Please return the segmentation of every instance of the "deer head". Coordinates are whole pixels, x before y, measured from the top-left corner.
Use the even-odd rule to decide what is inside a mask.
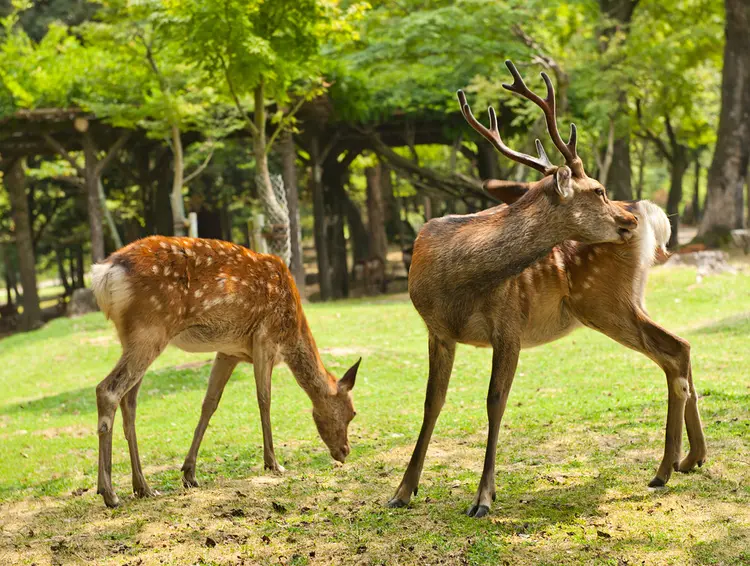
[[[356,415],[350,393],[354,386],[358,369],[361,362],[361,357],[345,374],[340,380],[336,381],[334,377],[330,376],[335,386],[335,390],[329,395],[315,402],[313,408],[313,418],[321,438],[329,449],[331,456],[336,460],[343,463],[350,452],[347,432],[349,424]]]
[[[551,163],[539,139],[535,140],[538,157],[516,152],[505,145],[499,133],[497,118],[493,108],[489,107],[490,127],[486,129],[473,115],[462,90],[457,92],[463,116],[471,126],[502,154],[511,159],[541,172],[545,176],[540,181],[523,186],[509,183],[501,188],[511,199],[521,201],[542,195],[546,197],[566,226],[569,233],[568,239],[592,243],[603,242],[623,242],[629,240],[637,223],[635,216],[612,203],[607,197],[606,190],[598,181],[587,176],[581,160],[576,152],[577,130],[572,123],[569,140],[566,144],[561,137],[557,126],[554,88],[547,74],[540,73],[547,87],[547,96],[543,99],[528,88],[510,60],[505,63],[514,79],[513,85],[502,84],[504,88],[532,101],[543,110],[549,135],[556,147],[565,159],[565,165],[556,166]]]

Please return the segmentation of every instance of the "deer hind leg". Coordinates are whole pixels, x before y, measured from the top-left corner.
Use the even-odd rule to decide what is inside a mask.
[[[428,445],[437,420],[444,403],[453,365],[456,346],[455,342],[445,342],[430,332],[429,341],[429,375],[425,400],[423,421],[418,440],[402,480],[394,496],[388,503],[388,507],[396,508],[407,506],[413,493],[416,495]]]
[[[471,517],[480,518],[488,514],[491,506],[491,502],[495,500],[495,466],[497,445],[500,426],[518,362],[520,347],[519,341],[503,340],[497,340],[493,350],[492,372],[487,399],[488,429],[488,436],[483,471],[477,492],[473,502],[467,511],[467,515]]]
[[[217,408],[224,389],[234,369],[239,362],[239,358],[218,353],[215,358],[209,379],[207,391],[203,401],[199,422],[195,430],[192,442],[181,470],[183,471],[183,486],[188,487],[199,487],[195,475],[196,461],[198,452],[205,432],[211,418]]]
[[[253,351],[254,374],[256,385],[256,391],[262,427],[264,460],[264,468],[277,473],[282,473],[286,470],[277,462],[274,451],[270,416],[271,396],[271,379],[273,368],[273,353],[269,354],[260,344],[260,340],[256,339]]]
[[[135,423],[136,415],[137,398],[140,387],[142,383],[142,379],[128,391],[120,402],[120,406],[122,413],[123,426],[125,437],[128,443],[131,463],[133,493],[138,497],[150,497],[158,494],[148,486],[142,471],[137,442]]]
[[[648,485],[652,487],[660,487],[665,485],[671,476],[673,470],[683,469],[680,463],[682,443],[682,426],[685,421],[691,447],[688,457],[683,461],[685,470],[691,469],[695,464],[702,464],[706,455],[706,447],[697,406],[697,401],[693,384],[690,357],[690,346],[686,341],[664,329],[649,318],[638,307],[633,307],[630,312],[623,315],[614,309],[592,309],[581,320],[586,324],[604,333],[624,345],[644,354],[656,362],[665,372],[668,388],[668,404],[664,456],[655,476]]]
[[[151,341],[148,343],[128,344],[123,347],[123,354],[113,370],[96,388],[98,419],[97,429],[99,437],[98,494],[103,496],[105,503],[108,507],[115,507],[119,505],[119,500],[112,487],[111,480],[112,452],[112,430],[115,413],[118,405],[126,394],[141,381],[148,367],[161,352],[167,342]],[[134,432],[134,412],[132,423]]]

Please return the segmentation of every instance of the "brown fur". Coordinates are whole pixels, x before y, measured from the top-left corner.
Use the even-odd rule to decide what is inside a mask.
[[[669,404],[666,445],[663,461],[651,485],[665,485],[673,469],[688,471],[705,460],[706,450],[692,378],[688,343],[658,326],[647,317],[643,295],[647,270],[657,258],[669,236],[662,233],[666,218],[649,217],[648,203],[610,203],[624,213],[640,216],[638,227],[624,243],[584,243],[568,240],[545,249],[549,240],[559,236],[565,224],[545,207],[522,206],[539,189],[539,185],[498,182],[485,185],[494,197],[517,204],[498,206],[456,223],[462,230],[445,230],[440,240],[438,230],[427,228],[428,239],[419,233],[409,283],[413,302],[427,324],[430,335],[430,371],[422,430],[403,480],[390,506],[403,506],[416,491],[427,445],[445,397],[457,342],[493,348],[492,374],[487,400],[490,427],[483,476],[469,516],[485,516],[495,493],[494,464],[498,429],[512,382],[519,350],[558,339],[582,324],[603,332],[623,344],[650,357],[664,370],[668,380]],[[690,454],[680,463],[681,423],[684,415],[691,447]],[[485,247],[456,251],[463,241],[468,246],[485,237]],[[516,209],[522,221],[508,227]],[[488,226],[497,226],[498,234],[493,242]],[[654,231],[660,231],[658,243]]]
[[[130,448],[134,492],[140,497],[153,494],[142,475],[135,434],[135,410],[138,389],[146,369],[169,343],[191,352],[217,352],[199,423],[183,468],[185,486],[196,486],[195,461],[204,432],[235,366],[241,361],[253,362],[263,430],[265,467],[283,472],[274,455],[270,421],[270,385],[273,366],[284,360],[313,403],[313,417],[320,435],[335,459],[343,462],[350,450],[347,434],[348,424],[355,415],[350,392],[354,384],[359,362],[339,381],[324,367],[303,311],[299,294],[290,271],[279,257],[260,254],[227,242],[188,238],[169,238],[155,236],[135,242],[114,253],[104,262],[93,267],[92,285],[101,309],[114,322],[123,347],[122,357],[113,371],[97,388],[100,445],[99,490],[108,506],[118,505],[118,499],[111,487],[111,452],[112,424],[117,404],[122,407],[125,432]]]

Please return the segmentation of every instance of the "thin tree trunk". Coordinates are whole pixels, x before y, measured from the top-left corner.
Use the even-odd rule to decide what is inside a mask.
[[[96,169],[97,161],[96,150],[90,135],[87,131],[83,136],[83,144],[85,163],[85,180],[90,233],[92,250],[92,259],[95,264],[105,259],[105,246],[103,230],[103,214]]]
[[[679,215],[679,207],[682,197],[682,188],[684,175],[688,167],[688,161],[683,155],[684,149],[673,148],[673,154],[674,158],[671,164],[671,169],[670,188],[667,205],[667,213],[671,227],[671,235],[668,244],[668,249],[675,249],[678,245],[679,240],[678,235],[680,218]]]
[[[694,163],[694,188],[692,198],[692,205],[694,220],[697,225],[700,221],[701,217],[699,193],[701,169],[699,155],[696,155]]]
[[[382,169],[379,162],[374,167],[370,167],[365,170],[366,184],[366,193],[368,220],[369,248],[369,255],[379,259],[385,264],[388,250],[388,242],[385,227],[385,215],[383,199],[382,180]]]
[[[352,200],[345,190],[342,195],[342,203],[346,213],[353,253],[353,265],[355,266],[359,263],[365,262],[373,255],[370,237],[362,219],[362,216],[358,207]]]
[[[172,124],[171,133],[173,156],[173,176],[172,189],[170,195],[170,199],[173,221],[173,232],[175,236],[185,236],[187,232],[186,229],[187,222],[185,214],[184,200],[182,192],[184,175],[184,156],[179,127],[176,124]]]
[[[298,180],[296,164],[296,148],[291,131],[286,131],[281,136],[280,144],[282,161],[282,174],[286,192],[289,215],[290,243],[291,247],[291,263],[290,268],[301,296],[305,297],[305,276],[301,235],[298,188]]]
[[[56,247],[54,252],[58,269],[58,273],[62,284],[64,289],[64,295],[67,296],[71,295],[72,291],[71,285],[68,279],[64,263],[65,255],[65,248]]]
[[[318,270],[318,277],[321,300],[329,300],[332,295],[332,288],[330,274],[330,265],[327,242],[327,221],[325,207],[324,189],[322,179],[322,166],[318,139],[315,135],[311,141],[311,149],[310,154],[312,166],[312,173],[310,180],[313,199],[314,231],[314,237]]]
[[[78,288],[85,288],[85,281],[84,276],[85,272],[84,265],[84,260],[83,247],[80,243],[76,247],[76,254],[77,258],[76,267],[77,272]]]
[[[645,179],[645,169],[647,149],[647,145],[645,141],[642,141],[640,145],[639,155],[638,178],[637,194],[636,199],[638,200],[642,200],[642,197]]]
[[[726,15],[725,20],[725,32],[724,65],[722,73],[721,109],[716,147],[708,174],[706,203],[698,233],[710,244],[716,244],[733,228],[742,227],[737,225],[743,214],[735,209],[740,201],[736,194],[742,191],[750,157],[750,63],[750,32],[750,0],[725,0]]]
[[[22,299],[23,311],[20,323],[20,330],[25,331],[33,330],[42,324],[37,286],[34,253],[26,190],[24,166],[22,159],[16,159],[10,164],[5,176],[5,183],[9,194],[13,220],[15,225],[15,239],[23,294]]]

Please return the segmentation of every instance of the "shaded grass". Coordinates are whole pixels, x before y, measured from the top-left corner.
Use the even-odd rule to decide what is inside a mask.
[[[474,521],[461,514],[472,499],[481,470],[486,426],[484,403],[490,362],[489,351],[460,346],[446,404],[428,455],[419,493],[408,510],[388,510],[382,506],[397,487],[419,430],[426,377],[426,332],[406,297],[307,306],[307,313],[328,368],[339,375],[361,354],[364,358],[354,397],[359,414],[349,430],[354,451],[344,467],[333,466],[310,418],[310,404],[285,367],[275,369],[272,419],[279,460],[289,471],[281,478],[263,473],[260,426],[250,365],[239,365],[207,433],[198,462],[199,490],[184,491],[178,471],[190,442],[210,370],[209,355],[190,355],[170,348],[150,368],[140,393],[138,433],[147,478],[163,496],[143,501],[131,499],[127,444],[116,426],[113,479],[124,506],[110,512],[96,495],[95,385],[110,371],[120,353],[112,327],[98,314],[74,320],[56,320],[37,332],[0,340],[0,563],[104,563],[301,564],[331,563],[394,564],[735,564],[750,563],[750,380],[747,373],[750,308],[750,278],[747,273],[709,277],[697,286],[693,269],[655,269],[649,285],[648,306],[653,318],[692,342],[695,376],[709,449],[709,463],[694,474],[674,476],[666,490],[646,489],[661,457],[666,406],[665,377],[650,361],[587,329],[554,343],[523,353],[501,431],[497,467],[497,498],[489,520]]]

